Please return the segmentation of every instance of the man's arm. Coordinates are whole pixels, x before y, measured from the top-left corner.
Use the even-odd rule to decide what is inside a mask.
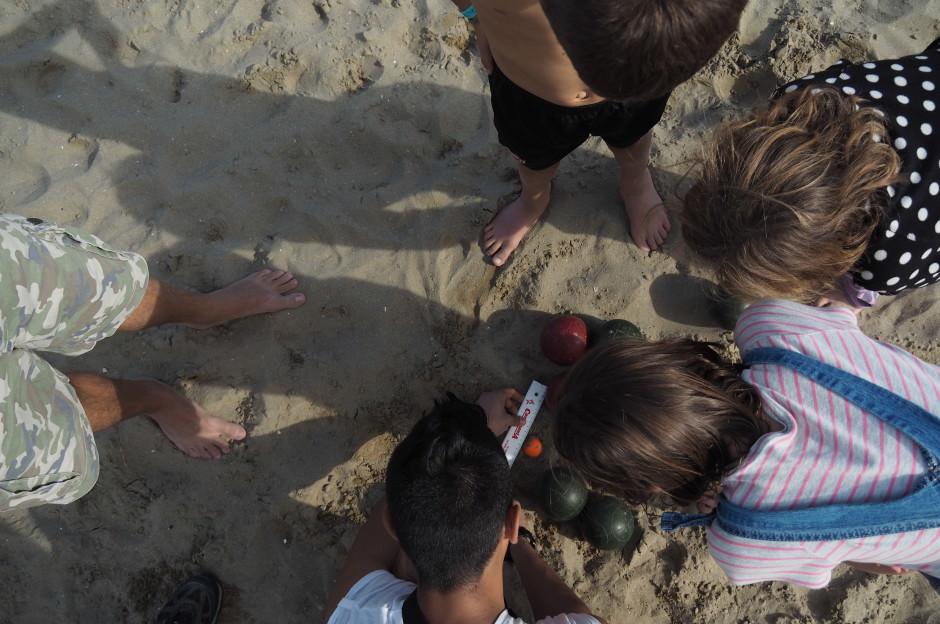
[[[538,555],[526,539],[520,539],[517,543],[509,545],[512,559],[522,582],[536,620],[563,614],[591,614],[590,610],[551,568]],[[592,617],[603,623],[599,616]]]
[[[325,622],[329,619],[339,603],[357,581],[375,570],[384,570],[391,571],[399,557],[400,547],[397,541],[389,534],[384,525],[382,516],[386,505],[384,497],[373,509],[366,523],[358,533],[348,557],[326,601],[325,608]]]

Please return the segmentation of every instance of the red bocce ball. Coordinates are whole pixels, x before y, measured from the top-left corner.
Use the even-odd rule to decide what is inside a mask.
[[[572,315],[560,315],[552,318],[543,326],[540,336],[540,345],[543,352],[548,359],[557,364],[565,366],[571,365],[586,352],[588,343],[588,330],[584,321],[576,316]]]

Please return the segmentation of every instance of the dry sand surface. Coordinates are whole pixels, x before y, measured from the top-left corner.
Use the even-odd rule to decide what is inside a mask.
[[[320,622],[324,598],[366,512],[380,495],[386,455],[420,413],[447,389],[471,400],[482,389],[549,379],[558,371],[538,353],[537,332],[548,314],[569,310],[601,318],[630,318],[650,337],[686,335],[729,343],[729,335],[704,310],[704,275],[675,232],[663,251],[648,257],[630,244],[614,183],[615,165],[601,144],[590,142],[563,163],[548,216],[502,270],[483,263],[478,231],[518,188],[512,158],[495,143],[484,78],[466,22],[443,0],[0,0],[0,209],[76,225],[147,257],[157,278],[207,291],[265,265],[295,272],[309,301],[302,309],[242,320],[204,332],[171,326],[113,338],[77,360],[56,362],[63,368],[160,377],[213,411],[244,423],[251,436],[222,461],[193,461],[175,450],[148,419],[137,419],[98,435],[102,473],[96,488],[78,503],[10,513],[0,521],[0,623],[149,622],[175,584],[202,567],[218,574],[227,590],[220,623]],[[655,510],[638,510],[639,538],[624,552],[601,552],[576,539],[576,527],[542,521],[532,483],[553,457],[517,462],[518,491],[545,555],[594,609],[614,624],[645,622],[811,622],[938,623],[940,600],[920,577],[876,577],[840,568],[828,590],[808,591],[778,583],[730,587],[706,552],[700,532],[666,538],[656,527]],[[700,74],[677,90],[655,135],[654,162],[660,189],[673,201],[706,130],[766,97],[775,85],[838,60],[913,54],[940,33],[940,0],[752,0],[738,34]],[[886,301],[862,320],[869,332],[940,364],[940,286]],[[536,430],[546,440],[548,418]]]

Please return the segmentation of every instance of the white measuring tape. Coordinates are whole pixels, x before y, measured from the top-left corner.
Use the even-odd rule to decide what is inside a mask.
[[[545,398],[547,387],[537,381],[532,381],[523,401],[517,413],[522,422],[508,431],[502,443],[502,448],[511,467],[523,446],[524,441],[536,418]]]

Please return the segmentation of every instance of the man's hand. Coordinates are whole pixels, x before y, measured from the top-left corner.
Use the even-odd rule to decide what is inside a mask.
[[[510,427],[521,424],[521,420],[516,414],[524,396],[512,387],[499,390],[487,391],[480,395],[476,402],[485,412],[488,426],[495,436],[499,436],[506,432]]]

